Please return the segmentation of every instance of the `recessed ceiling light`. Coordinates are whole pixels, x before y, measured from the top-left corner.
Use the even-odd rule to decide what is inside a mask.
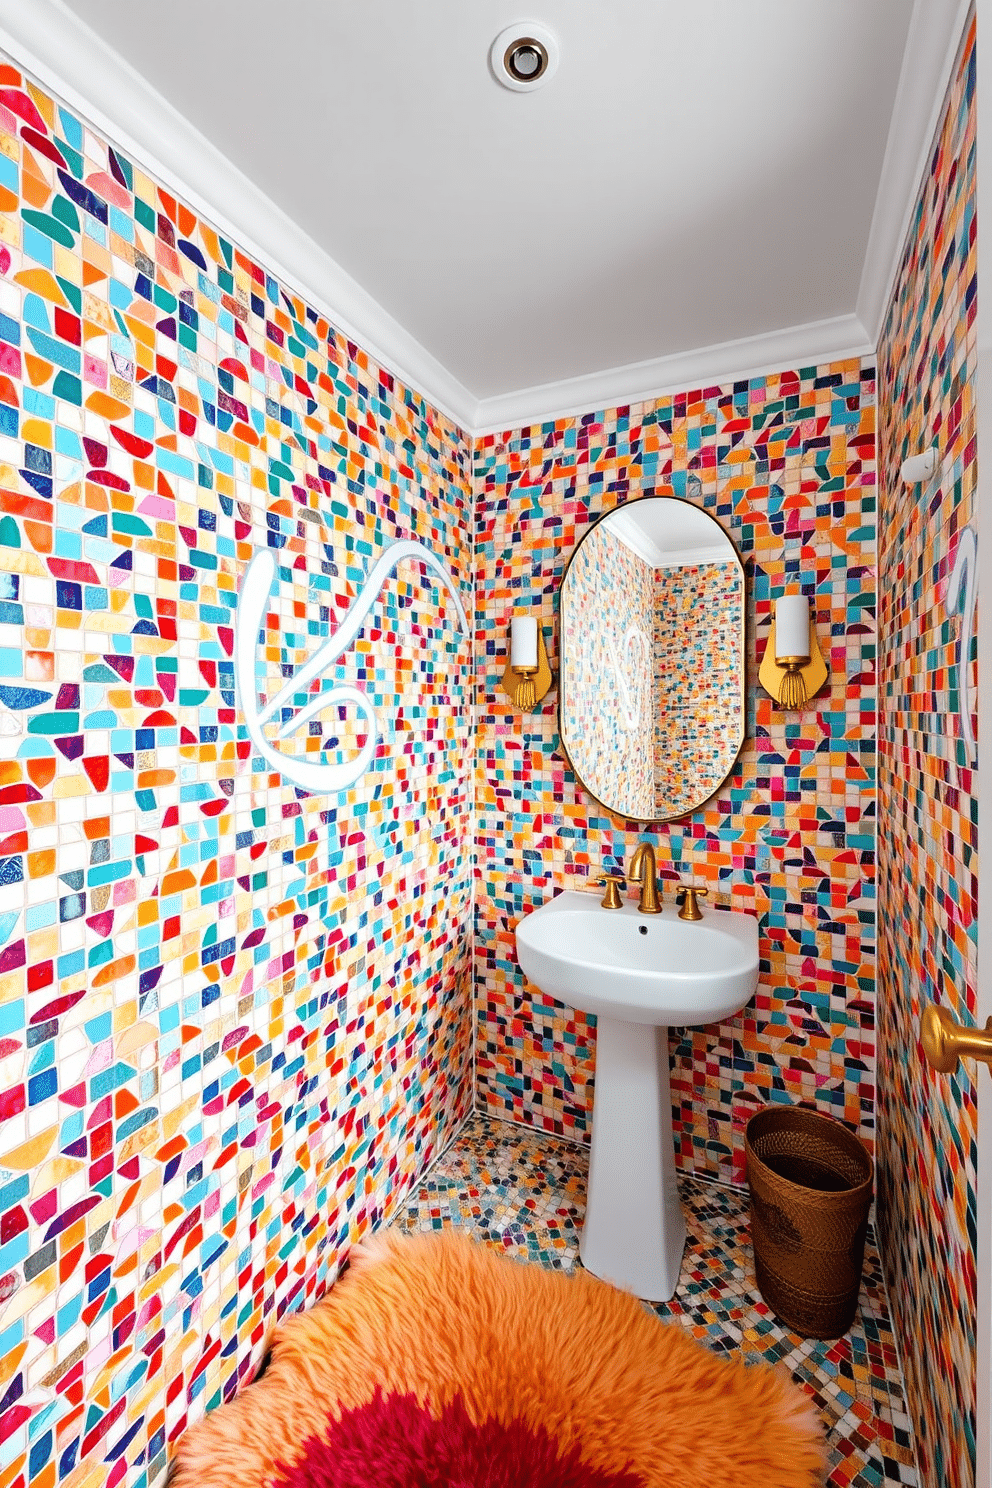
[[[490,52],[490,65],[494,76],[503,86],[514,91],[529,91],[543,85],[553,74],[557,68],[559,56],[557,41],[547,28],[535,22],[519,22],[501,31],[493,43]]]

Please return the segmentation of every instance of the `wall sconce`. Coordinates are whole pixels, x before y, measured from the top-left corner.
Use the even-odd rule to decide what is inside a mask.
[[[828,670],[820,651],[807,596],[800,594],[783,596],[775,601],[771,631],[759,672],[759,681],[765,689],[784,709],[799,710],[820,690],[828,676]]]
[[[931,479],[937,469],[938,457],[938,451],[936,447],[930,447],[923,452],[905,459],[900,468],[900,472],[903,482],[909,485],[918,484]]]
[[[532,712],[553,685],[553,676],[548,661],[541,628],[536,617],[529,614],[517,613],[511,616],[509,658],[502,680],[503,689],[520,712]]]

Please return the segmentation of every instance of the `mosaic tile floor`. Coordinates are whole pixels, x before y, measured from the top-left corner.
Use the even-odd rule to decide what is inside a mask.
[[[661,1317],[676,1319],[712,1348],[784,1361],[820,1406],[830,1430],[832,1488],[880,1488],[891,1484],[918,1485],[911,1432],[874,1237],[869,1231],[860,1309],[852,1331],[840,1341],[803,1340],[777,1323],[756,1291],[750,1247],[747,1197],[737,1190],[687,1177],[679,1184],[688,1222],[688,1241],[678,1290],[673,1301],[653,1307]],[[415,1192],[393,1223],[406,1230],[429,1230],[455,1226],[470,1229],[519,1258],[567,1270],[578,1264],[578,1243],[585,1200],[587,1152],[574,1144],[475,1114]]]

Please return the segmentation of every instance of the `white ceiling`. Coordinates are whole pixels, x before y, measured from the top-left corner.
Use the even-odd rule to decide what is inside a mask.
[[[771,346],[776,335],[825,321],[837,342],[851,339],[859,297],[908,32],[924,10],[956,11],[956,1],[876,0],[541,0],[520,8],[506,0],[171,0],[166,9],[144,0],[0,0],[0,23],[84,95],[95,52],[78,19],[141,75],[98,90],[96,122],[121,116],[124,143],[149,131],[159,99],[138,107],[136,89],[149,84],[340,268],[352,301],[377,306],[387,330],[366,339],[375,351],[403,342],[429,371],[418,383],[459,415],[532,388],[538,405],[542,388],[626,368],[631,395],[638,364],[667,365],[694,351],[754,337]],[[488,70],[489,46],[500,29],[520,18],[544,22],[559,39],[558,74],[532,94],[499,87]],[[187,130],[184,151],[151,153],[197,186],[196,138]],[[234,221],[246,241],[265,242],[264,225]]]

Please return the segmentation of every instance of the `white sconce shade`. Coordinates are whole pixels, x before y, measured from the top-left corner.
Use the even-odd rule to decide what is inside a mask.
[[[775,652],[778,663],[792,662],[807,663],[810,657],[810,618],[808,598],[804,595],[782,596],[776,600],[775,613],[776,645]]]
[[[918,484],[929,480],[936,471],[938,459],[938,452],[936,447],[931,447],[919,454],[909,457],[902,463],[900,473],[905,484]]]
[[[511,666],[518,669],[536,669],[538,665],[538,655],[537,618],[529,615],[514,614],[511,619],[511,653],[510,658]]]

